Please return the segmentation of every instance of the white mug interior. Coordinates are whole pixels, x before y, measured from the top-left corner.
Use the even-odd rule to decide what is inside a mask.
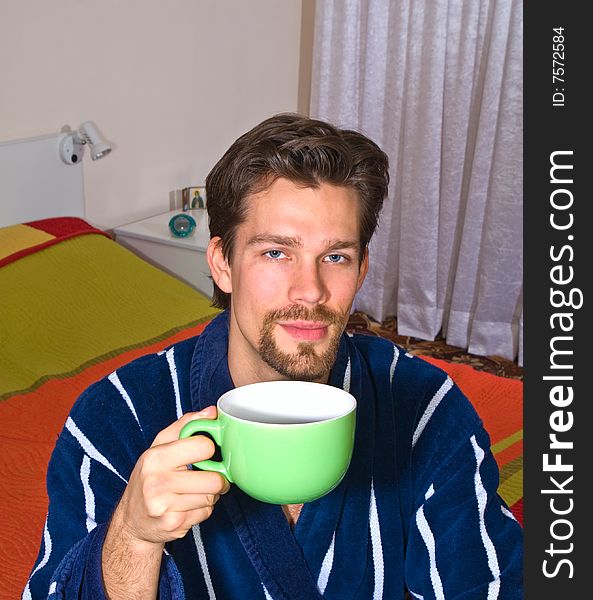
[[[340,418],[356,409],[356,400],[351,394],[333,386],[317,383],[297,381],[272,381],[246,385],[233,389],[221,396],[217,408],[232,418],[252,422],[274,424],[302,424],[325,421]]]

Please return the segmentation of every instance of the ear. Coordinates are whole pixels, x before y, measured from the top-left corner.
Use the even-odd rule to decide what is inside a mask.
[[[358,278],[356,291],[358,292],[362,286],[365,278],[368,271],[369,260],[368,245],[365,249],[363,259],[360,266],[359,272],[359,276]]]
[[[206,256],[213,280],[220,289],[226,293],[232,293],[230,264],[224,256],[222,249],[222,239],[218,236],[210,239],[206,253]]]

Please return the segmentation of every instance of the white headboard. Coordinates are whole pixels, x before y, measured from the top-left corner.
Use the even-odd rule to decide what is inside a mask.
[[[0,227],[44,218],[60,216],[76,216],[85,218],[85,210],[82,163],[67,166],[60,158],[59,145],[65,133],[52,135],[4,142],[0,142]]]

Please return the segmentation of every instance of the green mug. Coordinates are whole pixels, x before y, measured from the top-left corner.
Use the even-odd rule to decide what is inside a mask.
[[[193,464],[198,468],[220,473],[250,496],[261,501],[276,504],[298,504],[312,501],[325,495],[337,486],[345,475],[352,456],[356,416],[356,400],[352,395],[339,388],[323,384],[298,381],[274,381],[251,384],[236,388],[222,395],[217,402],[218,414],[217,419],[199,419],[190,422],[183,427],[179,437],[185,438],[198,433],[209,433],[221,449],[222,461],[205,460]]]

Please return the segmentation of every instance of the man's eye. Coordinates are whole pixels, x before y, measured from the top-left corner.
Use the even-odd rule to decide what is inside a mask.
[[[283,251],[277,250],[270,250],[266,252],[265,251],[264,255],[272,259],[278,259],[282,258],[284,255]]]
[[[331,254],[326,257],[327,261],[333,263],[337,263],[346,262],[347,258],[345,256],[338,254]]]

